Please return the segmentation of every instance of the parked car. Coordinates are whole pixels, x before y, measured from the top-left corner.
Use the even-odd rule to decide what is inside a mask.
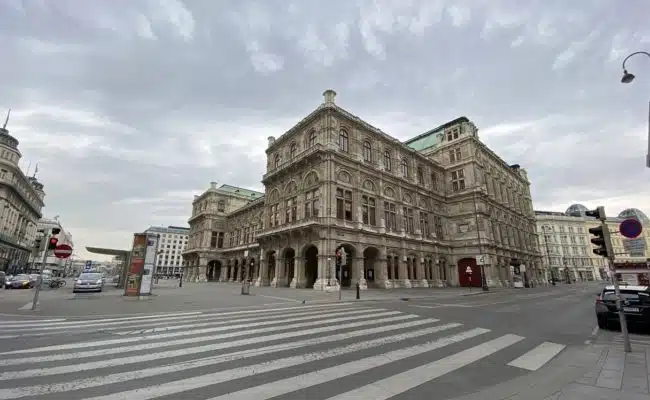
[[[20,274],[13,277],[10,282],[9,287],[11,289],[29,289],[35,287],[35,281],[31,279],[29,275],[24,274]]]
[[[73,293],[82,292],[100,292],[103,290],[104,280],[100,273],[81,273],[75,282],[73,289]]]
[[[621,300],[622,300],[621,306],[627,322],[633,324],[643,325],[646,329],[650,329],[650,288],[647,286],[640,286],[624,285],[620,287]],[[598,295],[595,306],[598,326],[601,329],[608,329],[619,324],[619,317],[616,306],[616,297],[613,284],[604,288]]]

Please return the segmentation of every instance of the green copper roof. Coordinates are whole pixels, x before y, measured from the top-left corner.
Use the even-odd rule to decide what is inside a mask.
[[[259,192],[248,189],[237,187],[225,184],[219,187],[220,190],[232,193],[251,199],[256,199],[264,196],[264,193]]]
[[[439,142],[438,134],[444,131],[445,128],[461,123],[465,122],[469,122],[468,118],[463,116],[432,129],[424,133],[406,141],[403,143],[417,151],[420,151],[432,147],[437,146]]]

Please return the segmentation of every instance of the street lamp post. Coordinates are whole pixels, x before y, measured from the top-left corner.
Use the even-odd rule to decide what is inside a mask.
[[[623,75],[621,79],[621,83],[625,83],[626,84],[630,83],[635,79],[635,75],[629,72],[626,68],[626,64],[627,60],[634,56],[639,54],[648,56],[650,59],[650,53],[645,51],[639,51],[630,54],[624,59],[622,63]],[[648,122],[648,149],[646,157],[646,167],[650,169],[650,103],[649,101]]]

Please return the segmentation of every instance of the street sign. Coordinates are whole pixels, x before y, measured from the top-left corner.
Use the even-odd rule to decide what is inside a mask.
[[[73,251],[72,247],[66,244],[60,244],[54,249],[54,253],[55,257],[62,259],[63,259],[67,258],[71,256]]]
[[[619,231],[625,238],[633,239],[639,236],[642,232],[642,226],[641,222],[636,219],[632,218],[628,218],[621,222],[619,226]]]
[[[477,265],[484,265],[488,264],[488,257],[485,255],[477,255],[475,257]]]
[[[472,274],[472,270],[470,266],[467,266],[465,271],[466,273],[471,275]]]

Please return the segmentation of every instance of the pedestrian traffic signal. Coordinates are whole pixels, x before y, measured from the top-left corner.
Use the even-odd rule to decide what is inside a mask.
[[[590,240],[596,247],[593,251],[593,253],[602,257],[609,257],[606,241],[605,234],[604,230],[602,226],[597,227],[591,228],[587,231],[595,237]]]
[[[336,252],[336,256],[335,263],[337,267],[341,265],[342,259],[342,255],[340,250],[337,250]]]
[[[35,250],[39,250],[41,249],[42,241],[42,236],[41,238],[40,236],[36,238],[34,244],[34,248]]]
[[[47,249],[50,250],[54,250],[57,246],[58,242],[58,238],[52,237],[49,240]]]
[[[597,219],[601,221],[605,221],[606,217],[605,210],[603,206],[600,206],[596,208],[598,209],[585,211],[585,215],[588,217],[592,217]]]

